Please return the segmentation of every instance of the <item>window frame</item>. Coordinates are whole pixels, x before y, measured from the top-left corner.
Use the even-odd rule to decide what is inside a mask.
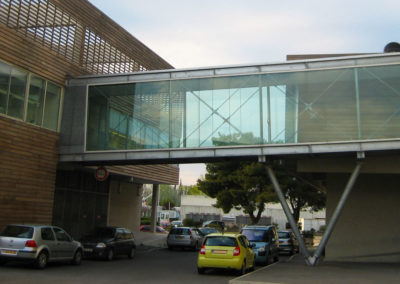
[[[31,125],[52,131],[60,132],[64,98],[65,88],[61,85],[45,78],[44,77],[20,67],[9,63],[1,59],[0,62],[9,67],[10,71],[8,75],[8,85],[6,97],[6,101],[5,112],[0,114],[0,115],[8,117],[15,120],[22,121]],[[23,106],[23,111],[22,118],[17,117],[9,115],[9,103],[10,99],[11,79],[13,72],[13,70],[20,72],[26,73],[26,77]],[[28,110],[30,90],[31,78],[32,76],[45,81],[45,90],[42,104],[41,117],[40,125],[33,123],[27,121],[28,115]],[[44,121],[46,110],[46,101],[49,83],[61,89],[60,90],[58,104],[57,124],[55,129],[49,128],[44,125]]]

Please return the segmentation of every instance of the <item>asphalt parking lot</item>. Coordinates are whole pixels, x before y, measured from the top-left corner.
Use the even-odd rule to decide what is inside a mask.
[[[0,284],[16,284],[27,283],[31,284],[42,283],[42,284],[85,283],[107,284],[114,283],[178,283],[204,284],[206,282],[219,284],[226,283],[237,277],[233,272],[210,271],[204,275],[198,275],[196,263],[198,251],[178,250],[169,251],[167,248],[159,248],[140,246],[137,251],[135,259],[131,260],[126,257],[119,257],[111,261],[97,260],[83,260],[80,266],[58,263],[51,263],[43,270],[38,270],[29,265],[13,262],[0,267]]]

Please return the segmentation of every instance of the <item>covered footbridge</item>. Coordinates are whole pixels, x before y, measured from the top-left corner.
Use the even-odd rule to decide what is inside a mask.
[[[324,253],[328,259],[400,262],[400,231],[397,219],[400,190],[397,185],[400,179],[400,54],[392,53],[267,64],[143,72],[115,75],[85,76],[70,79],[66,90],[60,144],[60,162],[89,164],[144,164],[209,162],[230,159],[254,159],[267,164],[269,174],[289,221],[301,244],[303,256],[308,264],[315,265]],[[312,254],[306,249],[268,160],[279,159],[291,161],[298,172],[323,173],[328,189],[327,216],[329,223],[325,234],[316,252]]]

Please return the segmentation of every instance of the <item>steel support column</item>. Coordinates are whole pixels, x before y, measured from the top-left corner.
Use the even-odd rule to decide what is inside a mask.
[[[151,220],[150,231],[154,233],[156,232],[157,220],[157,213],[159,194],[159,185],[157,184],[153,184],[152,204],[151,216]]]
[[[341,213],[347,199],[350,194],[353,187],[359,175],[362,164],[359,160],[347,184],[337,205],[328,224],[325,232],[316,251],[310,259],[311,265],[316,265],[324,250],[336,223]]]
[[[291,227],[298,241],[300,249],[300,251],[304,258],[307,265],[312,265],[309,260],[311,256],[306,246],[295,221],[291,212],[284,196],[278,182],[272,169],[271,166],[267,165],[267,171],[280,202]]]

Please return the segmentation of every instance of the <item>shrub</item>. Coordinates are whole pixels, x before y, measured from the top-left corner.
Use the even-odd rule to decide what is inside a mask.
[[[187,227],[191,227],[194,226],[195,223],[193,219],[189,218],[185,218],[184,220],[183,218],[183,226]]]
[[[141,225],[149,225],[151,224],[151,220],[150,217],[142,217],[141,220]]]

